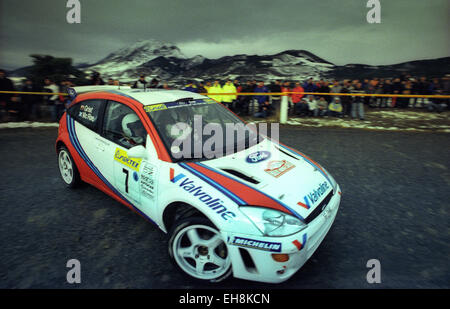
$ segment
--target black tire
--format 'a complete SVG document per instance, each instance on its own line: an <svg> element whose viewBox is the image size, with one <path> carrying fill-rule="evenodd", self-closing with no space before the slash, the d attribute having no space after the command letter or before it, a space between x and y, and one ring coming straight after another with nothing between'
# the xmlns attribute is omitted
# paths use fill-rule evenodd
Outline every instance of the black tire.
<svg viewBox="0 0 450 309"><path fill-rule="evenodd" d="M172 262L183 274L196 281L201 282L205 282L216 283L225 280L232 272L232 266L225 240L223 240L218 229L206 218L198 217L189 217L176 222L169 233L168 248L170 258ZM188 241L184 238L190 238L183 234L192 229L198 230L201 232L200 239L206 241L210 239L206 238L210 235L214 236L213 230L219 236L216 241L221 241L221 243L211 250L211 246L205 249L205 246L197 246L199 248L192 250L196 252L192 258L180 257L180 253L175 251L179 244ZM189 272L190 268L195 268L199 259L203 259L204 267L208 266L210 269L205 271L209 273L203 276L199 274L196 276ZM217 265L209 262L210 255L220 259L220 261L226 261L224 267L214 269ZM186 249L193 247L196 247L191 244ZM208 262L204 262L206 259Z"/></svg>
<svg viewBox="0 0 450 309"><path fill-rule="evenodd" d="M74 188L78 187L81 183L81 180L79 172L77 167L69 151L66 146L62 146L58 148L57 157L58 166L59 168L61 177L66 186L70 188ZM70 162L72 172L71 175L70 180L64 173L65 166L62 164L64 164L61 160L61 156L65 156L63 157L67 160L66 168Z"/></svg>

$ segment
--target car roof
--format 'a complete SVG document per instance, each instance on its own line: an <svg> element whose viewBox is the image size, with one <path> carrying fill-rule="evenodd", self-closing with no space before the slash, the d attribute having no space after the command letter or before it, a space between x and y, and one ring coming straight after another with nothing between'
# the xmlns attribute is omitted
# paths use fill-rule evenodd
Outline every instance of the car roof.
<svg viewBox="0 0 450 309"><path fill-rule="evenodd" d="M192 92L180 90L168 90L155 88L143 89L134 89L128 86L114 86L106 85L104 86L87 86L73 87L77 94L96 92L107 92L112 93L134 99L144 105L150 105L162 103L173 102L179 100L191 98L194 99L202 99L207 97Z"/></svg>

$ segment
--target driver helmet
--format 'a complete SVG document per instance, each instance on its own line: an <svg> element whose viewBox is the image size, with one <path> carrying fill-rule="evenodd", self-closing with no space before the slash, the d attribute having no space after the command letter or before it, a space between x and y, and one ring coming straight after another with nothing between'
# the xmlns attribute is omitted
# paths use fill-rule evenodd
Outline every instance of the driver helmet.
<svg viewBox="0 0 450 309"><path fill-rule="evenodd" d="M139 118L136 114L132 113L127 115L122 119L122 129L125 136L132 139L133 140L140 145L143 141L143 137L138 134L137 130L142 127L142 125Z"/></svg>

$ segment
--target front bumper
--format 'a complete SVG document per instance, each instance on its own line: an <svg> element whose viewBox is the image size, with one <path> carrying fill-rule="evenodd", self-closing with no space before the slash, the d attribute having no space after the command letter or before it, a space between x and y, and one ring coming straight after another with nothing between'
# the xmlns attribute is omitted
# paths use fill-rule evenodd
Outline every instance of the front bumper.
<svg viewBox="0 0 450 309"><path fill-rule="evenodd" d="M341 200L341 192L338 185L336 192L333 196L323 212L319 216L309 223L307 228L293 235L282 237L257 237L250 235L231 233L227 235L228 241L228 249L232 261L233 275L237 278L255 281L271 283L279 283L288 279L298 271L314 253L321 243L330 229L335 219ZM285 262L277 262L272 258L272 254L285 254L289 255L289 260ZM235 240L239 240L241 243L237 245Z"/></svg>

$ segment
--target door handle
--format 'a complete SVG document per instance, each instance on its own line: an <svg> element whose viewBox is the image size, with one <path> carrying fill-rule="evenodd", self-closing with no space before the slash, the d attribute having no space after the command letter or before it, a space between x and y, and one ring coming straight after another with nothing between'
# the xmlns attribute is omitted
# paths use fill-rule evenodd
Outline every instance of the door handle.
<svg viewBox="0 0 450 309"><path fill-rule="evenodd" d="M104 141L97 137L94 139L98 141L97 142L96 148L100 151L105 151L105 146L109 146L109 144L104 142Z"/></svg>

